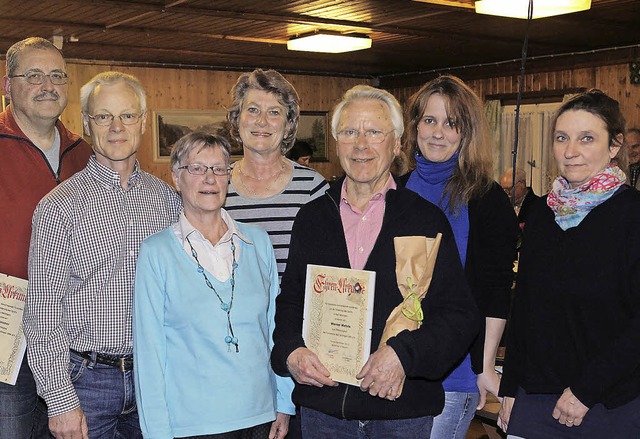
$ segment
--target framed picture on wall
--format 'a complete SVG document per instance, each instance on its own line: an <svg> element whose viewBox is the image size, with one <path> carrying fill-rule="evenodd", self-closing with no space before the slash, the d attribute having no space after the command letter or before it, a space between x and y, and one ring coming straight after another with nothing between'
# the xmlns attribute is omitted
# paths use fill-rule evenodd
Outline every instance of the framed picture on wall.
<svg viewBox="0 0 640 439"><path fill-rule="evenodd" d="M311 158L311 162L325 162L329 161L328 152L328 112L302 111L300 114L297 136L297 140L305 141L310 144L313 150L313 154Z"/></svg>
<svg viewBox="0 0 640 439"><path fill-rule="evenodd" d="M198 110L173 110L159 110L153 111L152 126L154 139L153 144L153 158L155 162L168 162L174 143L184 135L194 131L202 131L213 134L223 127L223 125L226 121L226 111ZM235 151L232 146L231 155L241 155L243 150Z"/></svg>

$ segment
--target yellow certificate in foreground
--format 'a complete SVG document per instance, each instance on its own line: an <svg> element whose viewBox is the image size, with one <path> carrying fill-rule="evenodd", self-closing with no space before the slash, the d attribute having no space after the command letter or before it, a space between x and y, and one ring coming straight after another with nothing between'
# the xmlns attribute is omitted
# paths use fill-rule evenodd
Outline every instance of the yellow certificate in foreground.
<svg viewBox="0 0 640 439"><path fill-rule="evenodd" d="M367 360L370 354L375 282L375 272L314 265L308 265L307 269L303 329L303 337L308 348L315 353L326 368L330 371L332 380L358 386L360 381L355 378Z"/></svg>
<svg viewBox="0 0 640 439"><path fill-rule="evenodd" d="M26 348L26 342L23 331L22 320L27 291L27 281L22 279L10 276L4 274L0 274L0 381L8 384L15 385L18 374Z"/></svg>

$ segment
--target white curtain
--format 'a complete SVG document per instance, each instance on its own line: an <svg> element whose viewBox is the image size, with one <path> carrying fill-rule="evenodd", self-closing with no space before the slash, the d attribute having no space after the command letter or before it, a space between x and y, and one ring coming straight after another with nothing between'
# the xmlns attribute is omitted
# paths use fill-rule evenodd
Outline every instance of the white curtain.
<svg viewBox="0 0 640 439"><path fill-rule="evenodd" d="M499 161L501 156L500 149L500 136L501 114L502 112L500 100L489 100L484 103L484 109L490 132L492 137L493 145L493 170L495 178L498 179L501 174L500 170L501 168Z"/></svg>
<svg viewBox="0 0 640 439"><path fill-rule="evenodd" d="M534 163L533 151L531 139L532 129L532 122L531 114L521 112L519 124L519 134L516 167L524 169L527 173L527 184L530 185L531 171L530 166L527 162ZM511 108L507 107L501 116L501 135L500 139L501 151L500 169L503 171L513 166L513 156L515 137L515 112Z"/></svg>
<svg viewBox="0 0 640 439"><path fill-rule="evenodd" d="M522 105L520 112L519 135L516 167L524 169L527 175L527 185L533 187L535 193L539 195L547 193L556 174L555 162L553 158L550 129L550 124L556 109L561 104ZM499 156L496 161L497 167L500 171L496 175L500 174L512 166L515 134L515 106L505 106L502 110L500 132L500 145Z"/></svg>

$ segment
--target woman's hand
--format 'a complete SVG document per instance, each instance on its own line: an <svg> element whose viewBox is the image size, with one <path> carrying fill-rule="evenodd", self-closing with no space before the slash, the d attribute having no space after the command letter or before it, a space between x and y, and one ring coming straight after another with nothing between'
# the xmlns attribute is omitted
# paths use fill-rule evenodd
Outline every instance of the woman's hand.
<svg viewBox="0 0 640 439"><path fill-rule="evenodd" d="M511 413L513 405L516 399L512 397L503 397L501 408L498 414L497 425L501 429L506 433L507 431Z"/></svg>
<svg viewBox="0 0 640 439"><path fill-rule="evenodd" d="M477 386L479 390L480 398L478 405L476 408L476 411L482 409L486 403L487 395L488 393L492 394L500 401L502 401L502 398L498 396L499 387L500 383L500 377L496 372L494 368L481 373L477 378Z"/></svg>
<svg viewBox="0 0 640 439"><path fill-rule="evenodd" d="M577 399L569 388L566 388L556 404L552 414L553 418L558 420L560 424L564 424L568 427L579 426L589 409Z"/></svg>
<svg viewBox="0 0 640 439"><path fill-rule="evenodd" d="M268 438L271 439L284 439L288 432L288 428L290 417L290 415L278 412L276 415L276 420L272 423Z"/></svg>
<svg viewBox="0 0 640 439"><path fill-rule="evenodd" d="M356 377L358 379L362 379L360 387L362 391L368 391L370 395L393 401L401 395L406 376L400 360L391 346L385 345L370 356L368 360Z"/></svg>
<svg viewBox="0 0 640 439"><path fill-rule="evenodd" d="M338 384L330 378L330 372L324 366L316 355L306 347L301 347L294 350L288 357L286 363L288 369L295 381L301 384L310 385L318 387L329 386L337 386Z"/></svg>

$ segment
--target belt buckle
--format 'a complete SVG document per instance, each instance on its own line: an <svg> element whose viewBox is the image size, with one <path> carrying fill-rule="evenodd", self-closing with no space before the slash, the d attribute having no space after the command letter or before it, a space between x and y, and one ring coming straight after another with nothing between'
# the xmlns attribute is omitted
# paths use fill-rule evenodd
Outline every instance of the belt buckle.
<svg viewBox="0 0 640 439"><path fill-rule="evenodd" d="M126 359L124 357L120 357L118 358L119 368L122 373L124 373L126 372L125 363Z"/></svg>

